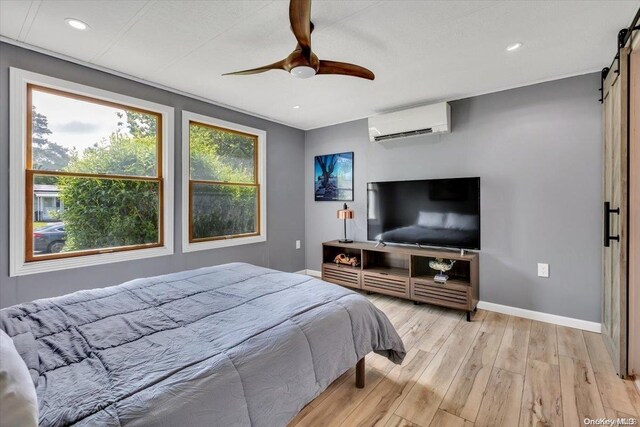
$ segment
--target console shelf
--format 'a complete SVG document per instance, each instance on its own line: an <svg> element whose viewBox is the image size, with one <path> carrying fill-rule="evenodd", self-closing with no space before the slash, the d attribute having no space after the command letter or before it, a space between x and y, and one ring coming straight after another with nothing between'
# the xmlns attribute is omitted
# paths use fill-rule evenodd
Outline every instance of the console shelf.
<svg viewBox="0 0 640 427"><path fill-rule="evenodd" d="M404 246L377 246L373 243L367 242L339 243L337 240L323 243L322 279L342 286L409 299L417 303L428 303L467 311L467 321L476 309L479 297L479 255L475 253L466 253L462 255L455 251L415 248ZM453 268L448 272L449 280L444 284L434 282L433 277L437 272L429 267L429 262L436 258L456 261ZM333 259L340 254L357 257L360 262L358 266L336 264Z"/></svg>

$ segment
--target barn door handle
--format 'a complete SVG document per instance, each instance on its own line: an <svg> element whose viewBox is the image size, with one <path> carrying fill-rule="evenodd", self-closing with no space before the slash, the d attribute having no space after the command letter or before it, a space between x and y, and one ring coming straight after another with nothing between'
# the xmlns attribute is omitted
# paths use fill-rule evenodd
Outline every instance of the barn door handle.
<svg viewBox="0 0 640 427"><path fill-rule="evenodd" d="M610 207L610 202L604 202L604 246L609 248L611 240L619 241L620 239L619 235L614 236L610 235L610 215L613 213L619 215L620 213L620 208L612 209Z"/></svg>

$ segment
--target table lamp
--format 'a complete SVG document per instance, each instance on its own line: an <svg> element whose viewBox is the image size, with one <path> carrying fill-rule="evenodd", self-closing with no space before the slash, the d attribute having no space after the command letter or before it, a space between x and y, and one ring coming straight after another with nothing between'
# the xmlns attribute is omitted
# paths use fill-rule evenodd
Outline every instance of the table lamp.
<svg viewBox="0 0 640 427"><path fill-rule="evenodd" d="M340 240L339 239L339 243L353 243L353 240L347 239L346 226L346 220L349 219L353 219L354 217L354 211L348 208L347 204L345 203L343 207L343 209L337 211L337 217L338 219L342 219L344 222L344 239Z"/></svg>

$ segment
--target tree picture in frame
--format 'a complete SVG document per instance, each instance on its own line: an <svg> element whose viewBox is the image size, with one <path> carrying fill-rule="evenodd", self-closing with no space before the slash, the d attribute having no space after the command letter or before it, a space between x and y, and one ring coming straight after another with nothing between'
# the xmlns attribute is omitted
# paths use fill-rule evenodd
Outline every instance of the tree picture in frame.
<svg viewBox="0 0 640 427"><path fill-rule="evenodd" d="M314 185L315 201L354 201L353 186L353 172L354 152L336 153L335 154L316 156L314 164Z"/></svg>

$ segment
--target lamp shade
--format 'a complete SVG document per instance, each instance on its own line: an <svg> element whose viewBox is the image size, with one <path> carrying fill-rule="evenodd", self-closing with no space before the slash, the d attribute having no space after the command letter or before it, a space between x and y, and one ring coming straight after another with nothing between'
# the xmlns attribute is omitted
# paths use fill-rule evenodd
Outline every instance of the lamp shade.
<svg viewBox="0 0 640 427"><path fill-rule="evenodd" d="M340 219L353 219L354 217L354 213L352 210L348 209L346 210L341 210L337 211L337 218Z"/></svg>
<svg viewBox="0 0 640 427"><path fill-rule="evenodd" d="M353 219L354 217L354 211L348 208L345 202L343 209L337 211L337 218L340 219L344 220L349 219Z"/></svg>

